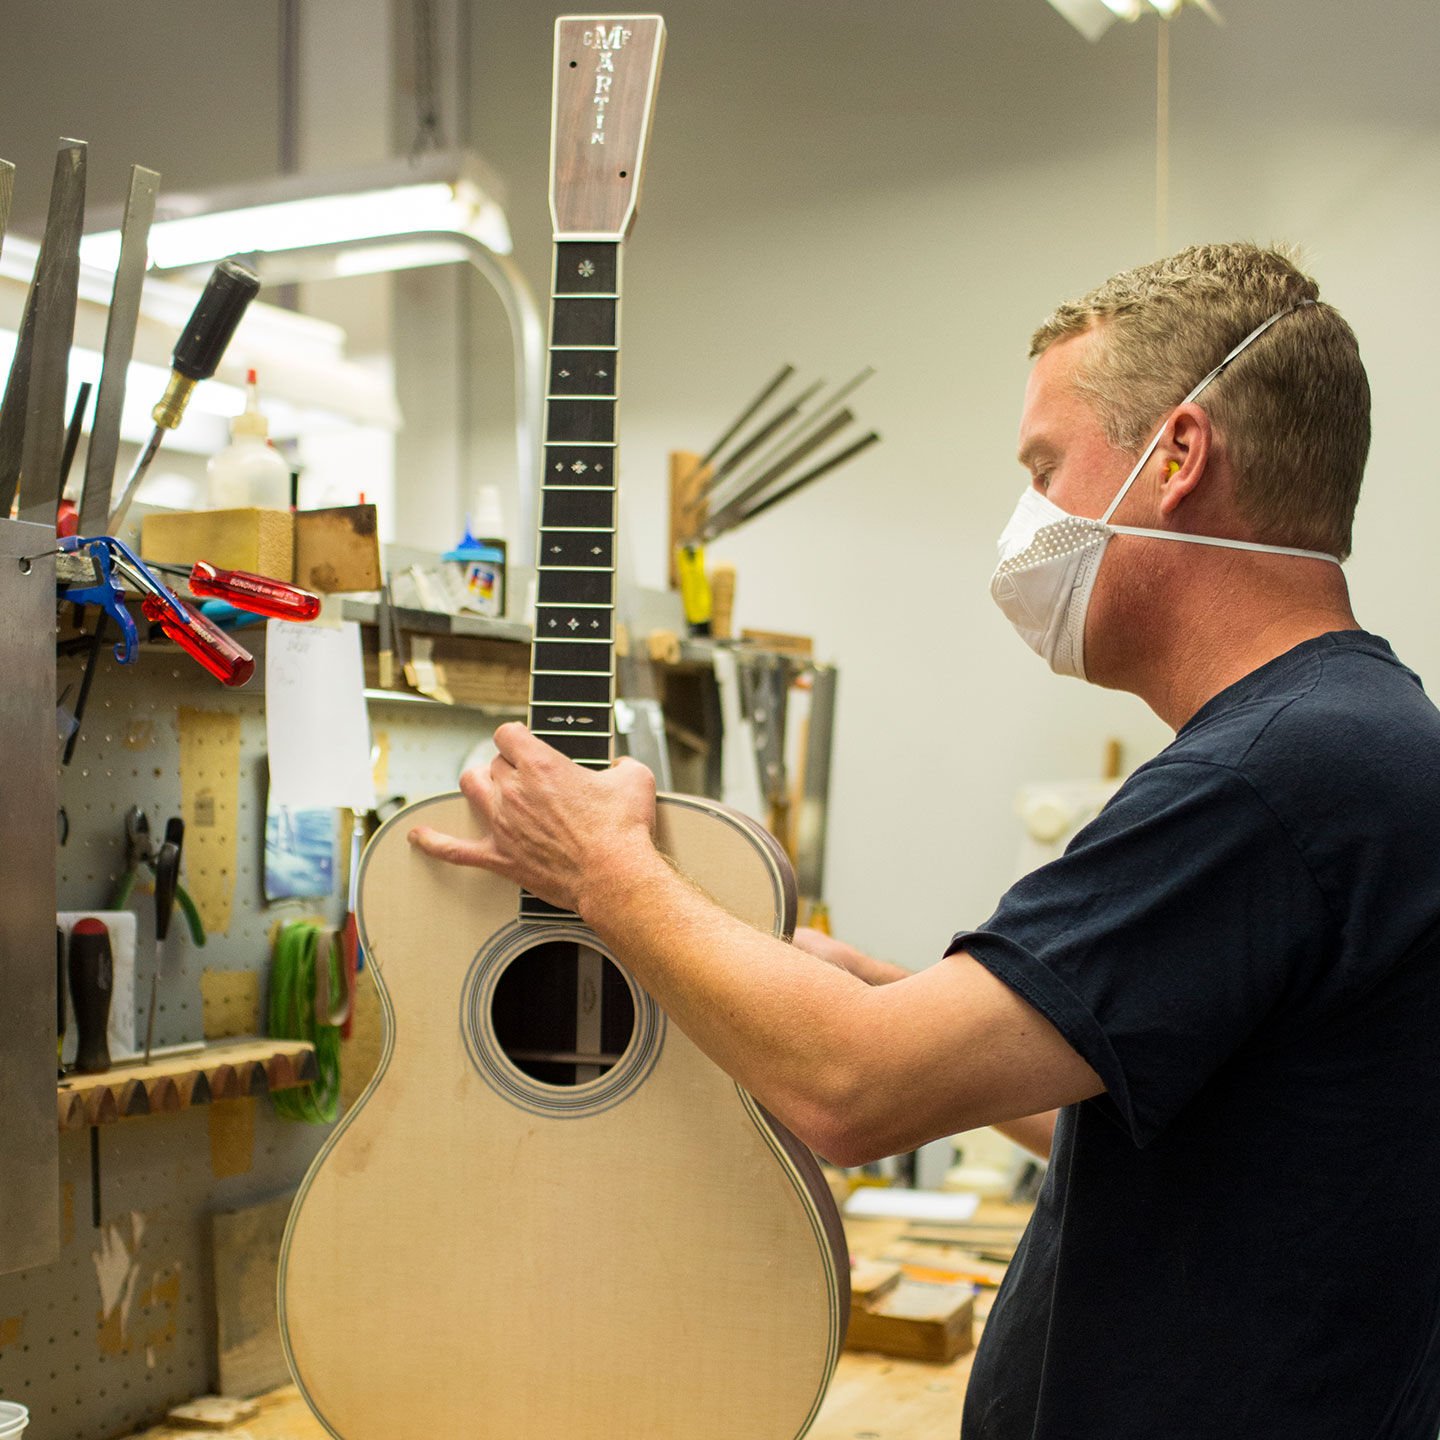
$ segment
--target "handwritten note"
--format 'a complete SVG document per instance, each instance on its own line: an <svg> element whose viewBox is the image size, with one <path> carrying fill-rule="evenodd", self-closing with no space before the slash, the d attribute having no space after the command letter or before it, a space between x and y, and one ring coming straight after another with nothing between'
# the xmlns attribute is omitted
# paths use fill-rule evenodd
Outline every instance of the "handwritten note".
<svg viewBox="0 0 1440 1440"><path fill-rule="evenodd" d="M335 627L272 620L267 621L266 670L266 718L271 804L297 809L334 808L370 809L374 803L368 718L365 705L363 663L358 625L347 621Z"/></svg>

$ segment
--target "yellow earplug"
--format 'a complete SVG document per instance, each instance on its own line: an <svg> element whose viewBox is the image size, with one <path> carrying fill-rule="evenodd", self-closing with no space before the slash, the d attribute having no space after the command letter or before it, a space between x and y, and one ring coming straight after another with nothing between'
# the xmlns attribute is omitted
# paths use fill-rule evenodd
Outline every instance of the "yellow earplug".
<svg viewBox="0 0 1440 1440"><path fill-rule="evenodd" d="M1167 464L1166 471L1167 475L1173 475L1179 471L1182 467L1180 462L1172 460Z"/></svg>

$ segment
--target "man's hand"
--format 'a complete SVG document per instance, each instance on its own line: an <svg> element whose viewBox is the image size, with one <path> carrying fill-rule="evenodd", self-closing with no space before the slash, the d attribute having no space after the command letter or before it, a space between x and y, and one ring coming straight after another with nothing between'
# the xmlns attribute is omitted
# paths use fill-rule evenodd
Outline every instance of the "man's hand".
<svg viewBox="0 0 1440 1440"><path fill-rule="evenodd" d="M807 927L798 927L794 934L792 944L805 952L872 985L885 984L908 977L912 972L901 967L869 956L821 931Z"/></svg>
<svg viewBox="0 0 1440 1440"><path fill-rule="evenodd" d="M551 903L583 914L586 894L605 885L614 861L652 848L656 789L652 772L634 760L621 759L605 772L592 772L576 764L539 739L520 723L510 722L496 729L494 740L499 753L489 766L464 771L458 784L479 817L487 836L471 842L420 825L407 838L425 853L454 864L477 866L504 876Z"/></svg>

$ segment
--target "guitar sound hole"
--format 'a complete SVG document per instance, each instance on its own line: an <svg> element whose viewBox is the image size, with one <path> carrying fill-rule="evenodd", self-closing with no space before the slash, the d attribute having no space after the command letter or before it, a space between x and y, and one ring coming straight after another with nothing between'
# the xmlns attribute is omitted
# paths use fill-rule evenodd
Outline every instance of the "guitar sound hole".
<svg viewBox="0 0 1440 1440"><path fill-rule="evenodd" d="M564 1088L599 1079L618 1062L631 1042L635 1024L634 1001L626 980L615 965L593 948L568 941L550 941L523 952L508 964L494 986L490 1018L497 1043L511 1065L540 1083Z"/></svg>

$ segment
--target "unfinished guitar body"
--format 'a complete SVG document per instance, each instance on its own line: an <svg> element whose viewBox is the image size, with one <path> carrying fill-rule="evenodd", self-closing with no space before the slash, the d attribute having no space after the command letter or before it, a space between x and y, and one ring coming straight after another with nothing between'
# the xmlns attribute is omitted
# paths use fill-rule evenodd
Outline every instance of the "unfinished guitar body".
<svg viewBox="0 0 1440 1440"><path fill-rule="evenodd" d="M695 1048L575 920L517 921L518 889L498 877L429 860L405 840L414 824L474 836L479 821L459 794L424 801L390 820L367 849L361 877L361 937L385 1007L386 1043L377 1077L318 1157L298 1194L280 1261L281 1330L293 1372L318 1418L344 1440L793 1440L810 1426L838 1356L848 1312L848 1273L837 1215L813 1157ZM706 801L661 797L657 841L678 867L733 914L772 934L789 933L794 893L785 859L757 826Z"/></svg>

